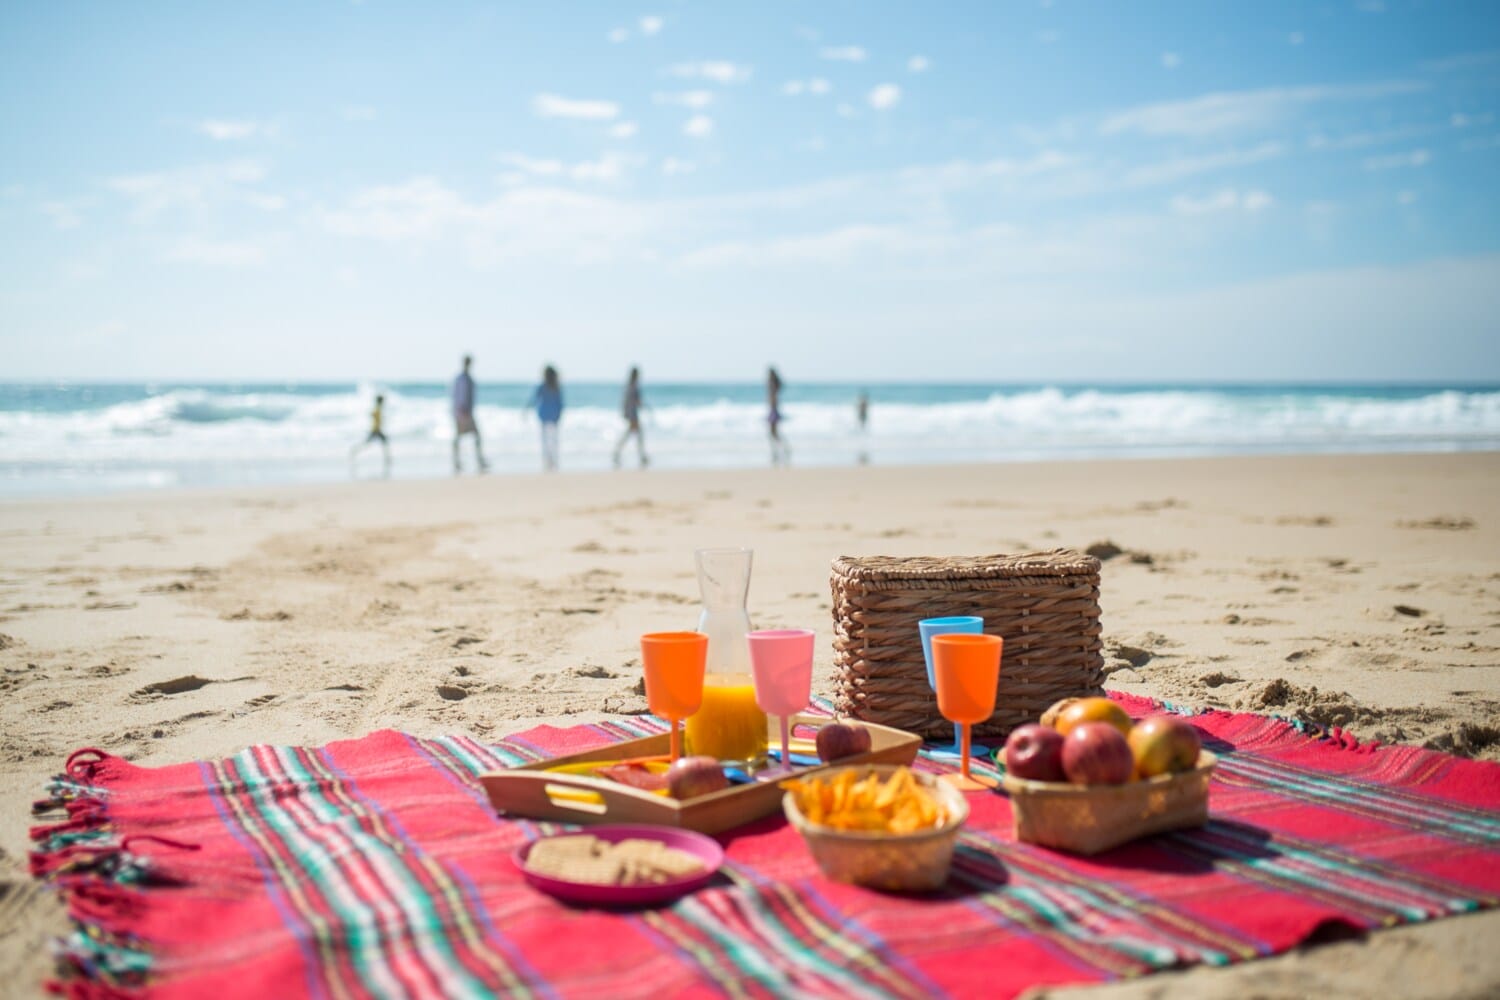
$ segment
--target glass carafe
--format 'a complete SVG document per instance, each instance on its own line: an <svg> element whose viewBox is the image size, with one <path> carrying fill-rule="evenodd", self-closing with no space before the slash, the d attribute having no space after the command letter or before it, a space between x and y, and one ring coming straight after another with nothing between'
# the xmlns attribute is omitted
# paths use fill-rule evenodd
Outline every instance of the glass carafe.
<svg viewBox="0 0 1500 1000"><path fill-rule="evenodd" d="M753 553L749 548L714 548L695 551L702 602L698 631L709 636L702 708L688 719L686 729L688 752L746 765L763 762L767 750L768 720L755 701L746 634L752 629L746 608Z"/></svg>

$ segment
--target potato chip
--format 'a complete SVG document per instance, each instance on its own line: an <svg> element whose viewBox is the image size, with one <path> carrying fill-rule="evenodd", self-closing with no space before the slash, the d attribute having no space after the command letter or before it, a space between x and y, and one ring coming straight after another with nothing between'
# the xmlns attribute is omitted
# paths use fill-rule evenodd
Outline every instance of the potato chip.
<svg viewBox="0 0 1500 1000"><path fill-rule="evenodd" d="M856 781L856 771L846 769L831 776L815 776L783 782L781 786L794 795L798 807L809 822L839 830L907 834L937 827L946 819L946 814L933 793L917 781L912 770L902 767L883 780L875 771Z"/></svg>

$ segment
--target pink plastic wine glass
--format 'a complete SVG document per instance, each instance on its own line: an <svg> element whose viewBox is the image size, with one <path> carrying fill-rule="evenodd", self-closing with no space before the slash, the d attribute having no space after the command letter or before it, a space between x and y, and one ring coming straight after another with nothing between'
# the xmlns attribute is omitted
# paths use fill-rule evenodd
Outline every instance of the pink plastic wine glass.
<svg viewBox="0 0 1500 1000"><path fill-rule="evenodd" d="M781 764L762 773L779 776L791 771L789 743L790 739L790 717L807 706L811 692L814 631L801 629L753 631L747 634L756 701L759 707L769 715L777 716L780 724Z"/></svg>

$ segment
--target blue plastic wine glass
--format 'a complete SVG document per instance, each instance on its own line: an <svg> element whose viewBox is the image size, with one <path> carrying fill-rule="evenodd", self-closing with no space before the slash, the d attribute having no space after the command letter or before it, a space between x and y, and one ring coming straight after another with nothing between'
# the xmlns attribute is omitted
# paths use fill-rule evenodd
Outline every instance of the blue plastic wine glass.
<svg viewBox="0 0 1500 1000"><path fill-rule="evenodd" d="M934 635L964 633L978 634L983 632L984 624L982 617L972 616L951 616L921 620L918 624L929 686L935 693L937 685L934 671L931 641ZM931 752L934 757L962 759L962 746L961 742L962 728L960 724L955 724L954 742L950 745L931 748Z"/></svg>

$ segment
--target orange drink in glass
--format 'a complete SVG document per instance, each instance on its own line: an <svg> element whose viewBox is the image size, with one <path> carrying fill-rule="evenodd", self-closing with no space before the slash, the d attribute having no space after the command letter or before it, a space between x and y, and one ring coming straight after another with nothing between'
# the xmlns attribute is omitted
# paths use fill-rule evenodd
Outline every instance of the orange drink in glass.
<svg viewBox="0 0 1500 1000"><path fill-rule="evenodd" d="M705 680L702 690L701 707L686 720L686 742L689 753L711 756L721 761L749 765L765 757L768 741L768 721L766 713L757 704L752 678L748 675L730 674L711 674Z"/></svg>
<svg viewBox="0 0 1500 1000"><path fill-rule="evenodd" d="M948 776L952 783L965 790L996 787L993 781L977 779L970 774L970 727L988 719L994 710L1004 641L998 636L982 634L947 634L933 636L931 640L939 710L945 718L962 726L961 755L961 771L959 776Z"/></svg>
<svg viewBox="0 0 1500 1000"><path fill-rule="evenodd" d="M705 634L694 632L663 632L642 635L640 641L648 706L654 714L669 721L671 728L670 743L673 762L681 756L680 722L698 710L703 698L705 668L708 640Z"/></svg>

